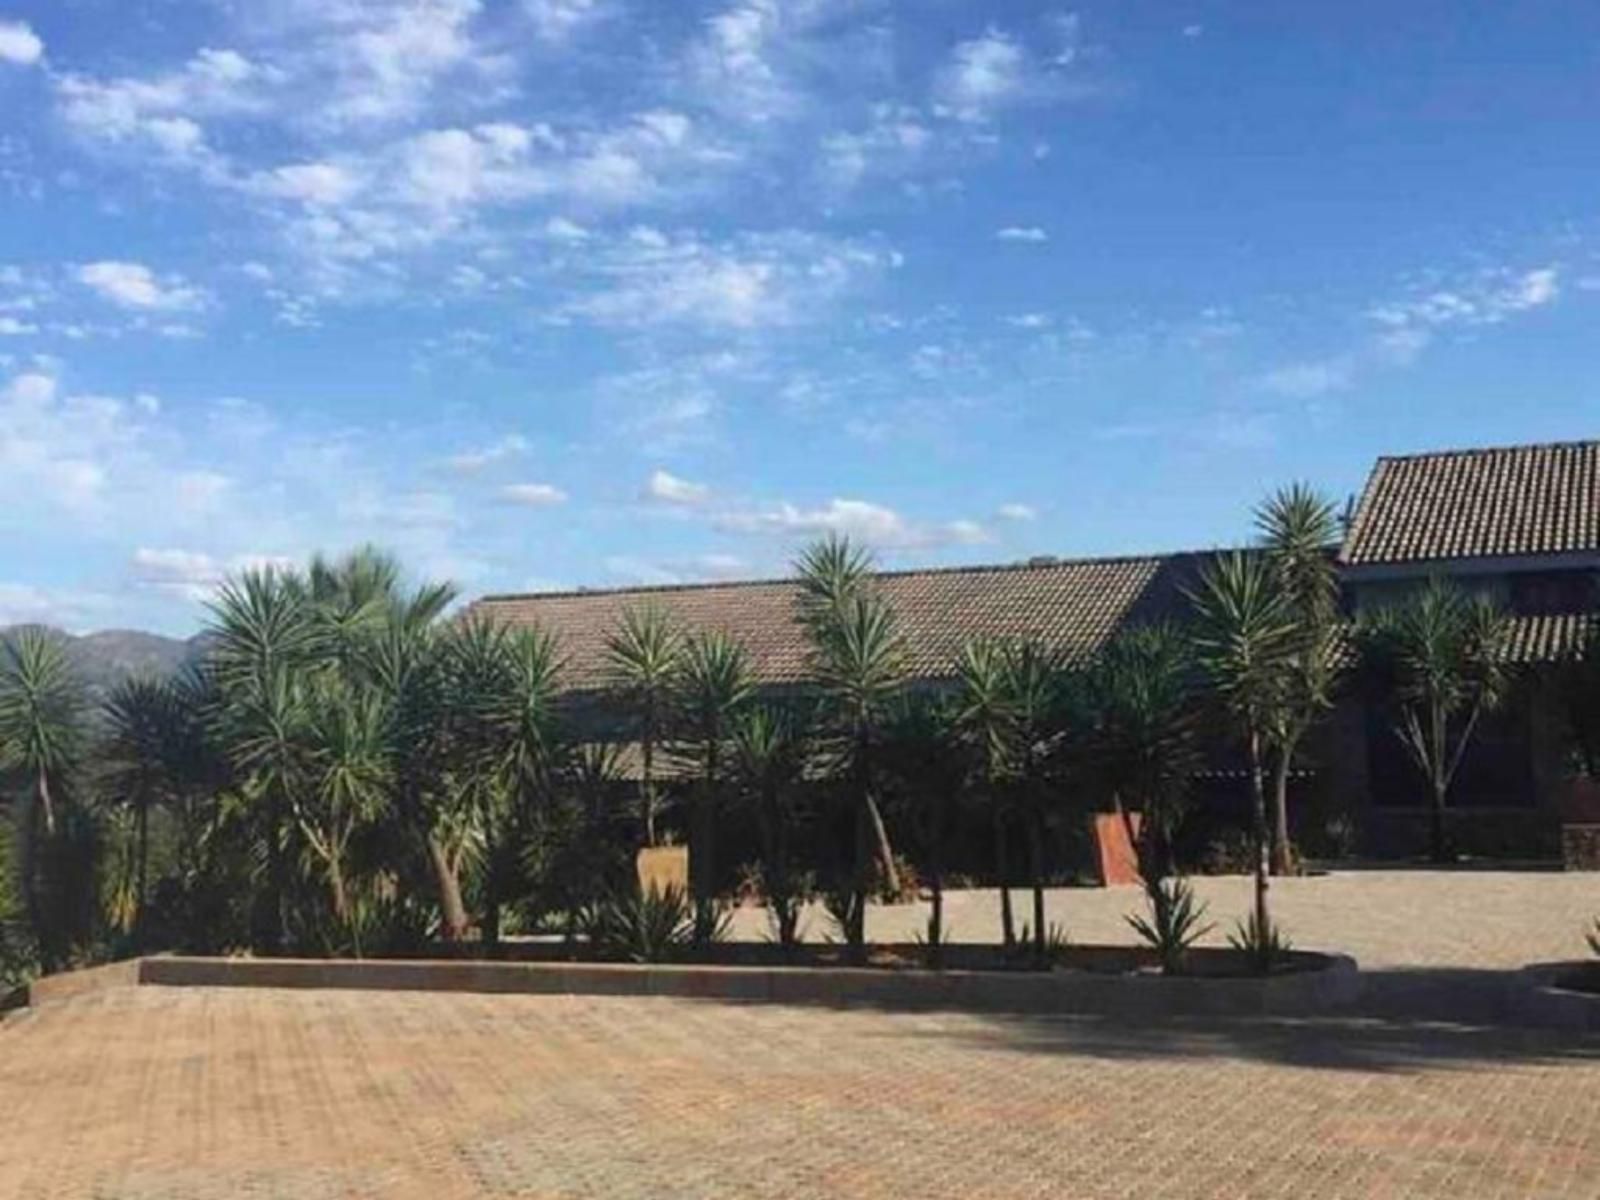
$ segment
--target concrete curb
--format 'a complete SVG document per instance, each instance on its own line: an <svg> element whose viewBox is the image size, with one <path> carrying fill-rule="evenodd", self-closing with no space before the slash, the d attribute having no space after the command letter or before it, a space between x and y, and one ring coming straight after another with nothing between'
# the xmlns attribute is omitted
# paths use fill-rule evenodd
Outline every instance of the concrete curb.
<svg viewBox="0 0 1600 1200"><path fill-rule="evenodd" d="M1261 978L1163 977L1069 971L1035 974L1022 972L814 967L764 967L572 963L220 958L167 956L138 959L39 981L30 991L30 1004L50 1003L111 988L133 986L386 990L502 994L631 995L810 1005L1147 1017L1299 1015L1325 1011L1355 1001L1363 985L1356 962L1346 955L1307 955L1317 961L1304 970Z"/></svg>
<svg viewBox="0 0 1600 1200"><path fill-rule="evenodd" d="M1524 1023L1571 1032L1600 1033L1600 993L1584 992L1559 985L1562 977L1583 967L1584 963L1572 962L1531 964L1512 977L1510 1007L1513 1017Z"/></svg>

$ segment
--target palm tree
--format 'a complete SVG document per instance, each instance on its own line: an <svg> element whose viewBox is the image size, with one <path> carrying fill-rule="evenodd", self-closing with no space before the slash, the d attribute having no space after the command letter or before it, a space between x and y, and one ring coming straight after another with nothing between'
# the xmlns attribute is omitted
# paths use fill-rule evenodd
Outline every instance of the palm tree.
<svg viewBox="0 0 1600 1200"><path fill-rule="evenodd" d="M290 938L288 906L288 858L292 815L305 779L306 675L315 668L317 630L303 580L289 571L248 570L224 584L211 606L209 661L222 697L215 716L217 738L244 782L245 793L258 801L257 822L266 853L268 883L263 941L268 950L281 949Z"/></svg>
<svg viewBox="0 0 1600 1200"><path fill-rule="evenodd" d="M508 826L496 839L497 854L488 861L494 882L493 896L501 897L514 869L524 862L518 846L528 841L532 830L550 825L565 757L556 700L564 662L556 638L542 629L523 626L509 635L506 720L510 777L508 788L512 806ZM499 936L498 910L491 921L495 939Z"/></svg>
<svg viewBox="0 0 1600 1200"><path fill-rule="evenodd" d="M450 629L443 637L447 676L446 717L449 727L448 785L458 820L464 825L467 842L479 852L484 888L483 941L493 947L498 941L504 863L501 857L510 847L506 834L515 814L510 631L504 625L472 618Z"/></svg>
<svg viewBox="0 0 1600 1200"><path fill-rule="evenodd" d="M997 642L982 640L964 644L957 666L958 689L954 715L956 728L969 744L976 767L979 798L990 814L995 860L995 874L1000 897L1003 944L1008 950L1017 943L1011 895L1008 844L1008 790L1005 785L1013 712L1004 648Z"/></svg>
<svg viewBox="0 0 1600 1200"><path fill-rule="evenodd" d="M29 922L38 941L43 966L49 971L60 965L65 948L59 944L52 915L46 911L40 892L40 842L57 832L58 809L65 778L75 765L82 745L86 696L59 637L37 628L26 628L7 638L0 647L0 767L23 782L25 811L20 826L22 837L22 885Z"/></svg>
<svg viewBox="0 0 1600 1200"><path fill-rule="evenodd" d="M959 732L956 703L950 698L918 692L905 695L890 715L884 735L885 772L899 785L903 803L919 835L931 900L926 942L929 967L941 968L945 941L943 866L950 816L970 771L971 751Z"/></svg>
<svg viewBox="0 0 1600 1200"><path fill-rule="evenodd" d="M1170 870L1170 841L1185 810L1189 788L1200 763L1196 724L1193 659L1188 634L1168 623L1133 628L1117 635L1104 649L1090 669L1086 686L1094 699L1093 728L1087 732L1086 765L1090 774L1115 801L1137 851L1147 885ZM1135 831L1129 805L1141 812L1143 826Z"/></svg>
<svg viewBox="0 0 1600 1200"><path fill-rule="evenodd" d="M1295 628L1276 705L1266 715L1266 739L1273 756L1272 869L1275 874L1288 874L1293 868L1288 816L1288 787L1296 753L1303 738L1332 708L1340 657L1339 582L1330 549L1338 540L1339 528L1335 506L1305 485L1296 484L1275 493L1256 510L1255 523Z"/></svg>
<svg viewBox="0 0 1600 1200"><path fill-rule="evenodd" d="M609 686L632 712L641 751L639 805L645 843L649 848L659 845L657 823L659 805L655 775L655 753L666 729L684 646L683 636L670 614L663 607L630 607L623 612L621 627L607 639Z"/></svg>
<svg viewBox="0 0 1600 1200"><path fill-rule="evenodd" d="M1271 929L1268 910L1269 830L1264 774L1264 745L1271 715L1282 710L1296 634L1294 615L1278 583L1274 565L1265 555L1232 553L1219 557L1202 572L1199 589L1192 595L1197 617L1196 641L1202 667L1222 712L1246 746L1250 774L1255 854L1255 925L1264 934Z"/></svg>
<svg viewBox="0 0 1600 1200"><path fill-rule="evenodd" d="M100 751L106 774L103 782L108 792L132 813L134 824L134 914L132 924L135 944L143 948L145 936L145 909L148 895L149 821L152 808L176 804L184 787L183 770L189 715L185 710L181 693L171 680L136 677L117 682L103 705L106 730Z"/></svg>
<svg viewBox="0 0 1600 1200"><path fill-rule="evenodd" d="M708 939L714 919L712 908L715 886L714 846L715 820L723 788L723 759L735 719L754 694L754 679L743 645L722 631L713 631L691 634L684 643L680 668L675 682L674 711L682 733L682 755L693 762L698 772L698 794L691 820L691 881L696 906L695 931L697 942Z"/></svg>
<svg viewBox="0 0 1600 1200"><path fill-rule="evenodd" d="M853 955L863 954L865 906L870 889L872 847L877 847L886 891L898 891L898 880L876 792L877 785L875 755L881 726L890 704L903 686L907 667L906 646L891 605L875 591L861 591L848 595L814 634L811 661L812 676L838 721L844 740L840 758L854 798L857 819L853 887L855 900L846 932Z"/></svg>
<svg viewBox="0 0 1600 1200"><path fill-rule="evenodd" d="M1008 699L1008 726L1006 731L1013 778L1022 803L1028 839L1033 907L1032 929L1036 962L1041 968L1047 965L1048 932L1045 917L1045 841L1051 794L1048 771L1062 736L1064 663L1061 654L1031 640L1007 645L1002 656L1003 686Z"/></svg>
<svg viewBox="0 0 1600 1200"><path fill-rule="evenodd" d="M790 952L799 942L799 920L804 897L792 860L792 843L810 744L804 724L793 713L768 705L751 705L740 710L732 725L732 749L735 774L742 792L752 804L761 836L765 888L780 947Z"/></svg>
<svg viewBox="0 0 1600 1200"><path fill-rule="evenodd" d="M1368 685L1391 709L1393 727L1413 762L1427 779L1430 793L1430 844L1435 862L1448 861L1444 821L1448 792L1482 715L1496 707L1504 697L1509 677L1504 663L1508 626L1499 608L1487 598L1437 578L1396 605L1363 614L1357 625L1357 646Z"/></svg>
<svg viewBox="0 0 1600 1200"><path fill-rule="evenodd" d="M382 815L388 801L388 709L380 693L335 679L314 684L306 700L307 784L293 792L295 820L307 845L324 866L335 919L343 925L357 957L361 956L360 926L349 884L349 846L358 829Z"/></svg>

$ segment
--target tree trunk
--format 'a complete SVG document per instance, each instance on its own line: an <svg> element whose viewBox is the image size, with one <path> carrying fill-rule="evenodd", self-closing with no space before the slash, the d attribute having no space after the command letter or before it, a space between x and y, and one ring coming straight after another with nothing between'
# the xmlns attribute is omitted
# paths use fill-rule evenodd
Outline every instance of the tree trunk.
<svg viewBox="0 0 1600 1200"><path fill-rule="evenodd" d="M1269 928L1268 896L1269 858L1267 803L1259 733L1252 729L1249 739L1254 824L1255 860L1255 915L1259 933L1264 939Z"/></svg>
<svg viewBox="0 0 1600 1200"><path fill-rule="evenodd" d="M1274 797L1272 839L1272 874L1286 876L1293 873L1294 867L1288 825L1288 790L1293 751L1292 746L1286 746L1281 751L1274 769Z"/></svg>
<svg viewBox="0 0 1600 1200"><path fill-rule="evenodd" d="M1433 787L1432 803L1430 810L1430 847L1432 861L1437 864L1444 864L1450 861L1445 828L1446 797L1447 785L1436 781Z"/></svg>
<svg viewBox="0 0 1600 1200"><path fill-rule="evenodd" d="M872 832L874 849L878 862L885 893L898 899L900 892L900 881L892 847L876 798L869 790L867 794L867 810Z"/></svg>
<svg viewBox="0 0 1600 1200"><path fill-rule="evenodd" d="M41 765L37 774L37 788L39 799L42 805L46 833L53 836L56 830L53 800L47 771Z"/></svg>
<svg viewBox="0 0 1600 1200"><path fill-rule="evenodd" d="M134 923L134 944L142 952L145 947L145 925L147 885L149 805L147 797L139 806L137 816L137 856L136 905Z"/></svg>
<svg viewBox="0 0 1600 1200"><path fill-rule="evenodd" d="M709 751L705 763L705 774L692 817L690 856L690 881L695 907L695 941L702 945L709 943L712 927L712 906L715 893L714 834L714 818L718 767L714 751Z"/></svg>
<svg viewBox="0 0 1600 1200"><path fill-rule="evenodd" d="M648 729L641 740L641 804L646 846L653 848L658 845L656 825L656 800L653 771L654 747L654 735Z"/></svg>
<svg viewBox="0 0 1600 1200"><path fill-rule="evenodd" d="M501 929L501 889L503 865L500 860L499 846L492 832L492 815L489 822L491 831L485 836L484 879L484 918L482 924L482 939L485 950L492 955L498 949Z"/></svg>
<svg viewBox="0 0 1600 1200"><path fill-rule="evenodd" d="M928 929L929 939L929 966L934 969L941 969L943 965L943 945L944 937L942 859L943 835L943 802L935 799L931 812L927 856L930 879L931 903L931 915Z"/></svg>
<svg viewBox="0 0 1600 1200"><path fill-rule="evenodd" d="M444 847L435 835L429 834L427 838L428 853L438 889L442 921L442 933L447 942L458 942L464 938L468 927L468 921L461 890L459 875Z"/></svg>
<svg viewBox="0 0 1600 1200"><path fill-rule="evenodd" d="M268 808L268 822L267 837L270 922L266 949L270 953L281 952L288 943L288 925L286 908L285 859L282 843L282 801L274 789Z"/></svg>
<svg viewBox="0 0 1600 1200"><path fill-rule="evenodd" d="M1000 899L1003 944L1008 950L1016 944L1015 927L1009 885L1010 880L1006 823L998 804L991 794L993 821L996 876Z"/></svg>
<svg viewBox="0 0 1600 1200"><path fill-rule="evenodd" d="M1047 940L1045 918L1043 820L1036 814L1030 814L1029 827L1030 869L1032 877L1034 951L1038 966L1042 968L1046 965Z"/></svg>
<svg viewBox="0 0 1600 1200"><path fill-rule="evenodd" d="M55 966L49 959L52 940L44 927L45 911L39 892L40 830L40 804L28 804L21 830L20 869L24 906L29 926L39 953L43 971L48 974Z"/></svg>

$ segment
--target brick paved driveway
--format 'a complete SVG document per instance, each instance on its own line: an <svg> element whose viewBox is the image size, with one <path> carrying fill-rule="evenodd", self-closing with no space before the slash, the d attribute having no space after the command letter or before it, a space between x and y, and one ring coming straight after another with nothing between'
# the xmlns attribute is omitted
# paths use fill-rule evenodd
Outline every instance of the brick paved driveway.
<svg viewBox="0 0 1600 1200"><path fill-rule="evenodd" d="M781 1197L1600 1196L1600 1044L1479 1023L1441 1023L1440 1011L1374 1008L1317 1021L1132 1025L1103 1021L729 1005L664 999L142 989L80 997L0 1024L0 1197L166 1200L245 1197ZM1424 894L1376 940L1446 973L1497 964L1516 944L1501 922L1523 911L1522 943L1540 952L1587 894L1561 877L1481 877L1480 922L1448 909L1479 893L1469 882L1411 878ZM1354 903L1341 885L1291 901L1304 916ZM1077 909L1116 906L1101 894L1068 893L1061 902ZM1548 888L1562 909L1559 921L1525 899ZM1427 901L1428 887L1442 888L1450 905Z"/></svg>

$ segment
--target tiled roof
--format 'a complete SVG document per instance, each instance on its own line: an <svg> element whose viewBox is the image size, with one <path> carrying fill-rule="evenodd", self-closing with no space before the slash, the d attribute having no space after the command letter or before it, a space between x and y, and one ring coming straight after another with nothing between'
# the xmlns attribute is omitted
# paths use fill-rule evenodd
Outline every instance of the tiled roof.
<svg viewBox="0 0 1600 1200"><path fill-rule="evenodd" d="M880 573L875 583L895 608L909 648L913 676L936 679L950 674L963 643L973 637L1034 638L1069 652L1096 649L1119 627L1182 612L1181 588L1192 576L1199 555L1117 558ZM605 643L629 607L659 606L672 613L686 629L720 629L744 643L760 681L776 685L805 679L807 643L795 618L796 585L791 581L754 582L485 597L472 606L470 613L515 624L534 623L556 636L568 660L565 682L578 691L602 684L605 670Z"/></svg>
<svg viewBox="0 0 1600 1200"><path fill-rule="evenodd" d="M1364 492L1342 552L1343 560L1350 565L1405 564L1476 557L1521 556L1600 552L1600 441L1457 451L1379 459Z"/></svg>
<svg viewBox="0 0 1600 1200"><path fill-rule="evenodd" d="M1593 617L1584 612L1542 615L1516 615L1508 618L1509 627L1504 656L1507 661L1518 664L1550 663L1583 650Z"/></svg>

